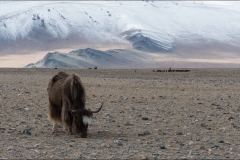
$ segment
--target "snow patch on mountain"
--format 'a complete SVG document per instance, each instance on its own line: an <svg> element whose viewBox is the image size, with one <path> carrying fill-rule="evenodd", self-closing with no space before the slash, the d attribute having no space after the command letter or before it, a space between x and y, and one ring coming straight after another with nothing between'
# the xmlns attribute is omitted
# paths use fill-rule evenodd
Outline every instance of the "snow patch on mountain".
<svg viewBox="0 0 240 160"><path fill-rule="evenodd" d="M14 1L9 2L5 1L0 1L0 50L3 50L5 46L9 47L9 43L13 43L19 40L27 40L30 38L39 44L39 48L43 48L42 43L49 38L49 44L54 43L54 38L62 39L62 44L64 44L64 40L69 39L73 36L77 36L81 39L87 39L89 43L103 43L107 42L118 43L123 43L130 42L133 48L148 52L160 52L171 51L174 49L175 41L181 41L186 44L211 43L217 41L222 43L226 43L239 46L240 36L239 32L240 28L240 10L236 10L236 6L240 6L240 2L233 3L233 9L228 6L207 3L203 2L199 3L192 2L172 1L90 1L71 1L67 2L55 1L30 1L28 2ZM132 33L128 35L122 33ZM44 36L40 35L45 32ZM131 32L134 30L138 32ZM71 43L77 43L77 41ZM64 47L63 45L58 47Z"/></svg>
<svg viewBox="0 0 240 160"><path fill-rule="evenodd" d="M135 31L125 32L126 37L125 37L128 41L132 43L132 47L135 49L147 52L167 52L172 50L173 48L173 42L171 38L169 36L161 34L148 31L144 31L140 30L141 31Z"/></svg>

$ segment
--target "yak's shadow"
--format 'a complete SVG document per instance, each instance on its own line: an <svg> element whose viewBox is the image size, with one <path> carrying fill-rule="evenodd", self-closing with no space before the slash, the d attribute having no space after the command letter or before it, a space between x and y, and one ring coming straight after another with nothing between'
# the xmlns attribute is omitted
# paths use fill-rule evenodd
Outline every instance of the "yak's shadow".
<svg viewBox="0 0 240 160"><path fill-rule="evenodd" d="M91 131L93 132L88 132L88 134L87 138L90 139L96 139L100 140L99 139L103 140L112 139L117 139L121 137L125 137L128 135L121 133L119 135L119 133L107 131ZM68 133L70 132L66 133L65 131L59 131L55 132L51 132L47 135L51 137L56 137L69 136L73 138L82 138L80 137L74 133Z"/></svg>

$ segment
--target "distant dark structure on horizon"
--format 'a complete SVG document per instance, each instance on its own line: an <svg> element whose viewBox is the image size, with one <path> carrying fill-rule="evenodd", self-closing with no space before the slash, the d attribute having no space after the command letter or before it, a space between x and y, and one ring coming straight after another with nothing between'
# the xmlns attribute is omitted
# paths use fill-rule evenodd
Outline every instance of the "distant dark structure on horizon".
<svg viewBox="0 0 240 160"><path fill-rule="evenodd" d="M173 70L170 68L167 70L153 70L153 72L190 72L190 70L185 70L187 69L183 70L182 69L180 70L176 69L178 70Z"/></svg>

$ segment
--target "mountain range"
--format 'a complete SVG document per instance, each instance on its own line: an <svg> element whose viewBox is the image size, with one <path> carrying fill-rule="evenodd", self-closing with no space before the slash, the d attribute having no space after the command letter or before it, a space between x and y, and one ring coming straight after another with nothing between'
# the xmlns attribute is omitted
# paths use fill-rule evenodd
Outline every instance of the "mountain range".
<svg viewBox="0 0 240 160"><path fill-rule="evenodd" d="M32 62L26 67L63 67L82 68L95 66L99 66L104 68L149 67L158 67L159 64L166 64L166 62L176 66L182 62L183 66L199 67L203 64L217 64L220 66L240 66L238 61L240 57L239 51L240 33L240 2L233 2L228 5L214 4L203 2L185 1L63 1L0 1L0 58L9 55L22 55L33 54L39 51L47 52L39 62ZM61 53L58 50L67 48L73 50L68 53ZM194 64L202 64L194 66Z"/></svg>

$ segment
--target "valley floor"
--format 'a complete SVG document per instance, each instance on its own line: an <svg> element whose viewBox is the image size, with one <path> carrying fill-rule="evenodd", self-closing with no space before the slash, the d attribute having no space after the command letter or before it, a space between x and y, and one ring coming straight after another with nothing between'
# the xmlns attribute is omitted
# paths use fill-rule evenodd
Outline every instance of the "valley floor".
<svg viewBox="0 0 240 160"><path fill-rule="evenodd" d="M239 102L240 92L240 69L192 69L188 72L175 73L159 72L154 72L150 69L99 69L95 70L83 69L53 69L23 68L13 69L1 68L0 73L0 106L1 110L0 117L0 158L15 159L31 159L42 158L47 159L51 158L60 159L72 158L103 159L125 159L129 158L138 159L166 158L171 159L177 158L198 159L207 158L211 159L240 158L240 127L239 120L240 106ZM64 133L60 125L58 134L50 135L52 126L47 119L47 108L48 104L47 87L50 78L59 71L78 74L86 88L87 96L87 108L95 109L104 101L103 109L95 115L92 123L89 127L90 135L85 139Z"/></svg>

